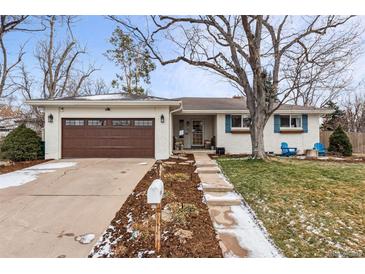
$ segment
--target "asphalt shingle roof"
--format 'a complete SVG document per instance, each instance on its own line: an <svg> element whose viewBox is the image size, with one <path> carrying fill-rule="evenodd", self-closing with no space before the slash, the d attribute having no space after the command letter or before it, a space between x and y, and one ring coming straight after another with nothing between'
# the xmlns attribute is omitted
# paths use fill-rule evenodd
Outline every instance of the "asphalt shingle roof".
<svg viewBox="0 0 365 274"><path fill-rule="evenodd" d="M158 102L167 101L181 101L182 103L183 110L187 111L192 110L222 111L239 110L247 110L246 101L244 97L223 98L217 97L196 97L166 98L159 97L146 95L137 95L123 92L121 93L113 93L97 95L76 96L62 97L56 98L50 100L57 101L149 101L153 102L154 101ZM279 109L282 110L320 110L320 108L309 106L302 106L286 104L282 104Z"/></svg>
<svg viewBox="0 0 365 274"><path fill-rule="evenodd" d="M247 109L246 101L243 97L237 98L214 98L192 97L182 97L177 99L182 101L183 106L183 110L243 110ZM282 110L316 110L320 108L309 106L302 106L286 104L282 104L279 109Z"/></svg>

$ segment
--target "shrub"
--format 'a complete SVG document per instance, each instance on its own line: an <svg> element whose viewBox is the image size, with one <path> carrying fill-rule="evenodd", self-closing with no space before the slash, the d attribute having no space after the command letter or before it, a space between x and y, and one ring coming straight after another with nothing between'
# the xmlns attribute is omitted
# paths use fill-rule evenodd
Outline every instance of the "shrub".
<svg viewBox="0 0 365 274"><path fill-rule="evenodd" d="M10 160L15 161L35 160L41 158L42 154L41 147L41 141L40 137L36 133L36 132L22 124L10 132L5 138L2 144L1 149L2 153L4 157Z"/></svg>
<svg viewBox="0 0 365 274"><path fill-rule="evenodd" d="M329 139L329 146L328 151L345 156L351 156L352 154L352 145L347 135L340 125L338 126L331 135Z"/></svg>
<svg viewBox="0 0 365 274"><path fill-rule="evenodd" d="M182 183L187 182L190 178L190 176L184 173L168 173L164 175L163 178L166 183L170 183L170 185L171 187L173 183Z"/></svg>

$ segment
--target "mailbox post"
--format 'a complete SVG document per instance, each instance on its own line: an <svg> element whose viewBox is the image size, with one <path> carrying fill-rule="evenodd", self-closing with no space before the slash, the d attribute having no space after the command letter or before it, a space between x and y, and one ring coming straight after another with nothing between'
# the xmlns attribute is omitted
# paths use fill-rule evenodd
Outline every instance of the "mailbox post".
<svg viewBox="0 0 365 274"><path fill-rule="evenodd" d="M158 254L160 252L161 242L161 202L164 192L164 185L162 181L163 180L157 179L152 182L152 183L148 189L147 194L147 203L151 205L151 207L155 209L155 249Z"/></svg>

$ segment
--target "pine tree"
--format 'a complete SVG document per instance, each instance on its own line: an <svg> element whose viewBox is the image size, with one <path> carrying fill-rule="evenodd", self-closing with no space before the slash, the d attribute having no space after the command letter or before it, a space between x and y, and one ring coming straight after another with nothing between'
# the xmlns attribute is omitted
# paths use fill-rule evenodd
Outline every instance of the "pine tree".
<svg viewBox="0 0 365 274"><path fill-rule="evenodd" d="M338 126L335 130L331 135L329 139L329 146L328 151L345 156L351 156L352 154L352 145L346 133L342 128L341 126Z"/></svg>

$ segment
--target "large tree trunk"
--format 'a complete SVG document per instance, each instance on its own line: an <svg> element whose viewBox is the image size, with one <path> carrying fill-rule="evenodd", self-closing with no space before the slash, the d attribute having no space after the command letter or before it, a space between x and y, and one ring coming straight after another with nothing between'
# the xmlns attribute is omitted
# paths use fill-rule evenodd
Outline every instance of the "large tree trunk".
<svg viewBox="0 0 365 274"><path fill-rule="evenodd" d="M265 152L264 143L264 129L266 122L266 120L261 113L255 113L252 117L251 134L252 156L253 159L266 159L267 157Z"/></svg>

